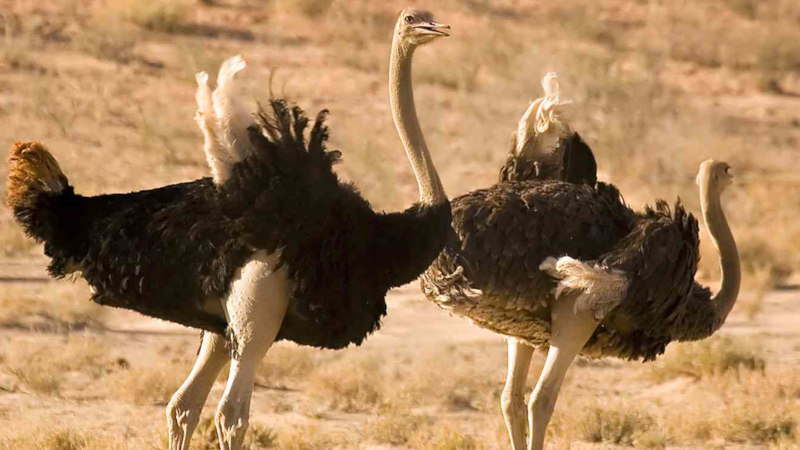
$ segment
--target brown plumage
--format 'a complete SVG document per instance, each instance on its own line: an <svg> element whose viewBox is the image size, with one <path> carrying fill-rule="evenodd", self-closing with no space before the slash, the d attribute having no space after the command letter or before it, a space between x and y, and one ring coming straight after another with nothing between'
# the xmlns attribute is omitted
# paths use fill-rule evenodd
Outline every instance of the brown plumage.
<svg viewBox="0 0 800 450"><path fill-rule="evenodd" d="M9 171L7 182L7 204L10 210L26 207L36 196L30 193L59 192L68 186L68 181L57 162L50 153L46 151L40 142L16 142L10 150L7 160Z"/></svg>
<svg viewBox="0 0 800 450"><path fill-rule="evenodd" d="M561 133L555 137L535 133L521 146L518 132L496 185L460 196L452 201L453 217L452 230L444 250L421 278L424 294L439 306L494 332L517 338L535 347L547 347L550 337L550 305L559 282L539 267L547 258L570 257L596 266L595 272L601 276L620 272L628 282L622 298L592 300L605 302L603 307L596 305L596 315L603 320L581 353L588 356L614 356L630 359L650 360L663 353L669 341L698 339L709 335L725 321L711 302L711 292L694 281L699 255L698 222L678 201L672 212L665 201L658 200L655 207L638 214L627 206L616 188L608 184L596 182L596 163L590 147L557 114L549 113L553 117L548 132ZM521 131L533 115L530 108L519 124ZM554 146L542 146L549 140Z"/></svg>
<svg viewBox="0 0 800 450"><path fill-rule="evenodd" d="M698 175L703 213L712 239L720 252L723 280L720 292L712 298L710 290L695 283L699 245L697 220L677 202L673 211L661 200L640 214L629 209L614 186L596 182L596 165L590 149L549 106L559 105L557 83L549 95L533 103L520 122L515 143L496 185L457 197L452 202L453 225L443 252L420 278L425 296L442 308L470 319L474 324L509 337L509 371L500 401L513 449L543 450L546 428L567 369L577 354L595 357L610 356L647 361L662 353L669 342L704 338L720 328L738 296L740 274L737 250L720 205L719 195L731 179L726 163L704 162ZM524 410L523 389L534 347L550 348L538 381L530 396L527 415ZM525 420L531 418L527 446L525 442Z"/></svg>

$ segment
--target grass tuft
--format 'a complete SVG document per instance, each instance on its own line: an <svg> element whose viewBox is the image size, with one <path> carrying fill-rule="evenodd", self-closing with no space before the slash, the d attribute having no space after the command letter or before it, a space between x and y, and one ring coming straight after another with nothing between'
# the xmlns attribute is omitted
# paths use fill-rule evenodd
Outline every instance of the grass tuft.
<svg viewBox="0 0 800 450"><path fill-rule="evenodd" d="M183 0L123 0L113 4L112 8L121 17L147 30L171 33L184 31L190 24L189 16L190 10L189 4Z"/></svg>
<svg viewBox="0 0 800 450"><path fill-rule="evenodd" d="M653 432L657 427L655 419L647 413L641 410L624 405L610 406L606 404L595 404L586 407L576 419L575 427L579 438L586 441L600 443L623 445L631 445L642 436L646 437L648 441L653 441Z"/></svg>
<svg viewBox="0 0 800 450"><path fill-rule="evenodd" d="M0 448L9 449L54 450L114 450L127 448L126 443L103 436L92 435L76 429L66 427L64 428L43 428L19 432L7 437L0 437Z"/></svg>
<svg viewBox="0 0 800 450"><path fill-rule="evenodd" d="M271 448L276 448L278 440L277 435L272 429L262 425L251 423L248 428L243 447L243 450L257 450ZM201 420L197 427L192 440L192 447L201 450L215 450L219 449L219 441L213 417L209 416ZM163 442L166 446L166 435Z"/></svg>
<svg viewBox="0 0 800 450"><path fill-rule="evenodd" d="M722 337L713 337L702 341L690 343L674 343L663 357L652 365L649 372L652 378L659 381L663 381L680 376L689 376L698 379L741 369L756 371L764 371L766 363L754 345L741 339L742 338Z"/></svg>
<svg viewBox="0 0 800 450"><path fill-rule="evenodd" d="M83 338L69 337L55 345L47 342L19 341L3 350L4 369L15 377L21 383L34 392L49 395L58 395L65 373L78 372L97 379L109 369L109 349L96 338Z"/></svg>
<svg viewBox="0 0 800 450"><path fill-rule="evenodd" d="M173 363L154 368L150 367L131 368L116 373L109 381L116 398L138 405L166 405L171 397L181 384L189 372L190 364L181 364Z"/></svg>

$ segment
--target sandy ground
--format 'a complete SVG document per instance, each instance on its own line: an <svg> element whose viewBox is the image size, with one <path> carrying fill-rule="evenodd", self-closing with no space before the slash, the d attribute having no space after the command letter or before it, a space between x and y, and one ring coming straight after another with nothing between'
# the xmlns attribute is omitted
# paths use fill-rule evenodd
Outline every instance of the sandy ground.
<svg viewBox="0 0 800 450"><path fill-rule="evenodd" d="M70 378L57 397L32 393L10 374L0 369L0 418L5 429L41 424L75 427L83 432L108 434L122 438L129 448L157 448L164 444L156 437L164 426L163 405L136 405L97 392L85 376L69 373ZM460 357L467 357L476 365L493 364L497 366L495 386L498 390L503 383L505 342L502 337L473 326L466 320L451 316L424 300L415 283L392 291L387 300L389 311L382 329L365 343L360 351L378 351L393 355L413 355L418 352L458 349ZM114 356L144 366L171 360L190 361L198 343L198 333L190 329L119 310L109 310L103 318L104 327L76 330L66 333L45 333L27 329L0 329L0 350L23 340L45 342L53 346L62 345L68 335L97 336L113 350ZM570 372L565 390L579 390L598 399L624 397L639 402L655 402L665 408L690 404L701 400L689 379L681 378L655 383L636 377L644 365L614 360L580 361ZM736 309L721 334L757 339L767 364L800 368L800 291L793 285L767 293L761 313L752 321ZM323 401L299 389L271 385L264 379L255 389L250 420L280 432L303 426L313 426L321 432L358 434L359 430L376 417L374 413L319 410L311 415L306 409L292 408L293 404L311 404ZM446 421L452 426L479 439L487 448L504 448L499 409L493 411L475 410L435 411L436 419ZM48 281L41 270L43 261L25 260L0 262L0 289L21 285L38 295L44 295L58 282ZM204 414L210 415L225 386L220 379L213 389ZM358 448L396 448L362 443ZM585 443L572 448L606 448ZM541 355L537 354L534 369L540 364ZM593 380L602 380L602 385L592 385ZM387 359L386 364L398 363Z"/></svg>

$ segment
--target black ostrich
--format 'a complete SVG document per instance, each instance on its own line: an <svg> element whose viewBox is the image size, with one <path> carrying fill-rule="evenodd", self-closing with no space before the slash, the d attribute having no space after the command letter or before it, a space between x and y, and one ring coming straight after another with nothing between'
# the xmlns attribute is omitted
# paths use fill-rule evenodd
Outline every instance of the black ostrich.
<svg viewBox="0 0 800 450"><path fill-rule="evenodd" d="M306 345L336 349L359 343L378 328L386 312L385 295L389 289L411 281L426 268L442 248L451 222L450 206L428 152L416 115L411 84L411 57L416 47L448 34L448 26L434 22L429 13L406 10L396 24L392 48L390 94L395 123L419 184L420 201L403 212L387 214L373 211L353 186L340 182L332 169L341 153L325 149L329 130L323 123L325 112L319 113L307 139L303 136L309 122L300 109L274 100L269 111L260 111L254 124L236 95L236 73L246 66L240 58L231 58L221 67L216 90L211 94L205 73L198 74L198 123L206 138L205 151L214 177L135 193L86 197L76 194L51 154L36 142L16 143L9 155L8 205L29 236L44 243L51 275L60 278L78 270L92 288L94 302L132 310L206 331L193 370L167 407L171 449L186 449L211 386L223 365L231 359L229 380L215 416L221 449L241 449L248 421L249 406L257 364L274 341L284 339Z"/></svg>
<svg viewBox="0 0 800 450"><path fill-rule="evenodd" d="M474 324L509 337L509 371L502 397L502 407L513 449L525 448L526 419L523 390L534 347L549 348L546 363L528 404L528 449L543 449L545 432L567 369L578 354L593 357L613 356L633 360L650 361L663 352L668 342L703 339L721 328L738 295L740 277L738 252L720 205L720 193L731 181L728 164L709 161L702 164L698 175L703 215L710 234L719 251L723 277L721 291L712 298L710 290L694 282L698 259L698 223L678 202L672 212L663 200L640 214L629 209L614 186L595 182L594 161L591 151L557 114L557 108L540 107L536 115L545 125L531 139L542 145L541 150L527 153L514 150L501 172L501 183L453 199L453 227L444 250L421 278L425 296L442 308L470 319ZM524 116L519 128L532 128L535 121Z"/></svg>

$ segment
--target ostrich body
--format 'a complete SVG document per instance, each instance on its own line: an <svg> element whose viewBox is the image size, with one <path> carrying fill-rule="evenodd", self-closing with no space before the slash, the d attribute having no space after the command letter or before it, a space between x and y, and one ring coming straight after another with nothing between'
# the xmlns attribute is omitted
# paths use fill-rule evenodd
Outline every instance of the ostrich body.
<svg viewBox="0 0 800 450"><path fill-rule="evenodd" d="M302 111L281 101L271 101L271 110L259 112L255 125L237 92L236 76L246 65L238 56L223 63L213 94L206 73L197 74L198 124L205 137L205 151L213 178L133 193L86 197L75 194L53 156L39 143L17 143L9 155L8 204L29 235L45 244L45 253L51 258L50 273L57 278L79 270L92 288L94 301L205 330L195 367L166 407L171 449L186 449L215 378L226 362L231 361L229 378L215 416L221 449L241 449L248 422L249 408L257 364L275 340L284 339L316 347L337 348L359 343L379 327L386 310L385 295L389 288L410 282L429 265L443 246L451 218L449 204L427 150L415 112L410 77L413 49L448 33L448 26L434 22L430 14L406 9L397 22L392 47L391 101L395 123L419 184L420 201L402 213L376 213L351 185L340 182L331 168L341 155L324 147L328 132L321 112L306 139L303 134L309 124Z"/></svg>
<svg viewBox="0 0 800 450"><path fill-rule="evenodd" d="M556 152L524 154L513 149L497 185L465 194L452 201L453 226L444 250L421 278L423 292L435 304L478 325L509 338L509 371L501 403L513 449L525 448L526 415L522 392L534 347L549 349L545 365L528 403L528 449L543 449L545 432L565 373L576 355L648 361L663 353L668 342L703 339L722 326L738 295L740 275L737 249L721 208L719 194L731 182L727 164L709 161L702 164L698 176L704 221L720 253L723 281L721 289L715 296L694 280L698 259L698 223L678 201L673 211L662 201L638 214L625 204L615 186L594 182L591 152L576 135L561 133L562 138L549 140L561 146L563 159ZM523 116L520 128L532 118Z"/></svg>

